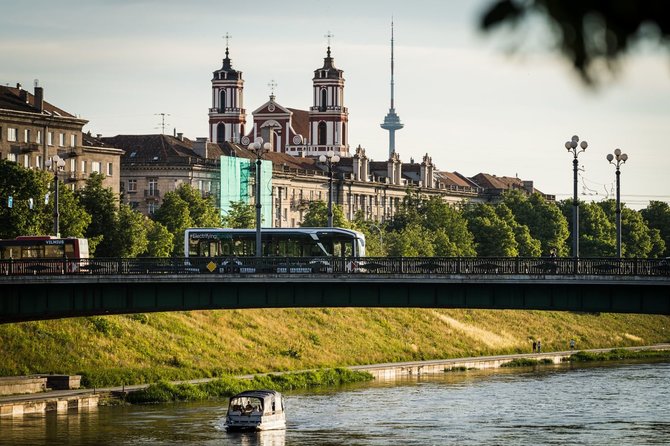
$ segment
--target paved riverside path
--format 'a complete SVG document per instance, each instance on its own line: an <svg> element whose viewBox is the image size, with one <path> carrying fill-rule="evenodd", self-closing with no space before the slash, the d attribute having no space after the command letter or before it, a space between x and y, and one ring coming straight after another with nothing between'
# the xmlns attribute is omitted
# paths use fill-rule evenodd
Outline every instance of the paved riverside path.
<svg viewBox="0 0 670 446"><path fill-rule="evenodd" d="M633 351L650 350L670 350L670 343L633 347L621 347L580 350L555 351L536 353L529 353L444 359L352 366L343 367L357 371L366 371L372 373L375 378L382 379L386 377L395 378L402 376L414 376L422 374L430 374L443 373L445 369L455 368L465 364L477 369L490 368L485 364L498 364L511 361L515 359L531 359L540 360L546 358L553 358L556 363L555 358L562 358L567 357L579 351L594 353L608 352L615 349L621 349ZM0 397L0 404L15 402L32 402L70 397L95 393L104 394L130 392L146 388L149 384L134 385L99 388L49 391L42 393L4 396ZM258 375L297 373L303 372L308 370L295 370L297 371L274 372L243 375L238 375L237 378L250 379ZM184 383L197 384L215 380L218 378L204 378L184 381L175 381L175 383Z"/></svg>

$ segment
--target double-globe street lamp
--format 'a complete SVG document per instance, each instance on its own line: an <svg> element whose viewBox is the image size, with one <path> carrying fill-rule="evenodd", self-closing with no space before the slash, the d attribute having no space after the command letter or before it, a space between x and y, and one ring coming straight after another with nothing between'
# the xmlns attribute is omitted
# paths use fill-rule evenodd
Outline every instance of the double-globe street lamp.
<svg viewBox="0 0 670 446"><path fill-rule="evenodd" d="M55 237L60 238L59 225L59 182L58 175L59 171L63 170L65 165L65 161L57 155L53 156L45 161L45 166L48 171L53 171L54 175L54 209L53 213L54 221L54 233Z"/></svg>
<svg viewBox="0 0 670 446"><path fill-rule="evenodd" d="M620 189L620 166L626 162L628 158L627 154L620 152L622 151L618 148L614 150L614 154L608 154L606 157L610 164L615 165L616 171L616 235L617 257L621 258L622 239L621 218Z"/></svg>
<svg viewBox="0 0 670 446"><path fill-rule="evenodd" d="M261 168L263 155L271 150L272 146L269 142L264 142L263 137L257 137L254 142L248 145L248 149L256 155L256 179L255 177L256 188L255 195L256 201L255 205L256 209L256 257L262 257L261 234L261 206L262 208L261 199Z"/></svg>
<svg viewBox="0 0 670 446"><path fill-rule="evenodd" d="M325 155L323 154L319 157L319 161L327 165L329 178L328 189L328 227L333 227L333 211L332 207L333 203L333 199L332 195L333 189L333 172L332 168L334 163L340 162L340 156L336 154L330 149Z"/></svg>
<svg viewBox="0 0 670 446"><path fill-rule="evenodd" d="M571 139L565 143L565 148L574 155L573 164L573 187L573 226L572 234L573 238L572 249L575 261L579 258L579 212L578 189L578 155L586 150L589 144L585 141L579 142L579 137L575 134Z"/></svg>

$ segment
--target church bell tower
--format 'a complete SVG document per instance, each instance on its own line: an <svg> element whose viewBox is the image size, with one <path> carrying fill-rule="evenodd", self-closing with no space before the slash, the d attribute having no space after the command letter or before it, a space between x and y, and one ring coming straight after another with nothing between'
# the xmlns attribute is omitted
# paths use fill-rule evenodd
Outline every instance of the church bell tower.
<svg viewBox="0 0 670 446"><path fill-rule="evenodd" d="M227 43L222 68L213 72L212 87L212 105L209 111L209 125L210 141L218 143L229 142L239 143L245 132L246 114L243 103L243 85L242 72L233 69L229 54L228 41ZM231 36L225 35L226 41Z"/></svg>

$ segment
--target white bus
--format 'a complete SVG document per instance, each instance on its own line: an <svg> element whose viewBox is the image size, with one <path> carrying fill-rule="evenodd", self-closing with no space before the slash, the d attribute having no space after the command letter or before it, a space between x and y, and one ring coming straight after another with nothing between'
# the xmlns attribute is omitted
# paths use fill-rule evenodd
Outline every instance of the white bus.
<svg viewBox="0 0 670 446"><path fill-rule="evenodd" d="M262 257L339 257L344 258L365 256L365 237L362 233L352 230L340 228L263 228L261 232L262 248ZM235 257L239 258L256 256L256 229L202 228L190 228L185 231L184 242L185 257L226 258Z"/></svg>

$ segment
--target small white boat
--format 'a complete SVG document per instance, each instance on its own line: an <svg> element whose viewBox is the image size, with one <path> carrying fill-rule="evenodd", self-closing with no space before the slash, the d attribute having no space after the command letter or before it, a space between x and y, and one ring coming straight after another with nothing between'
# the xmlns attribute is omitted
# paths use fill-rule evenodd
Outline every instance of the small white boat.
<svg viewBox="0 0 670 446"><path fill-rule="evenodd" d="M272 390L254 390L250 391L246 391L231 397L226 417L225 427L227 431L257 431L264 430L285 429L284 399L279 392Z"/></svg>

